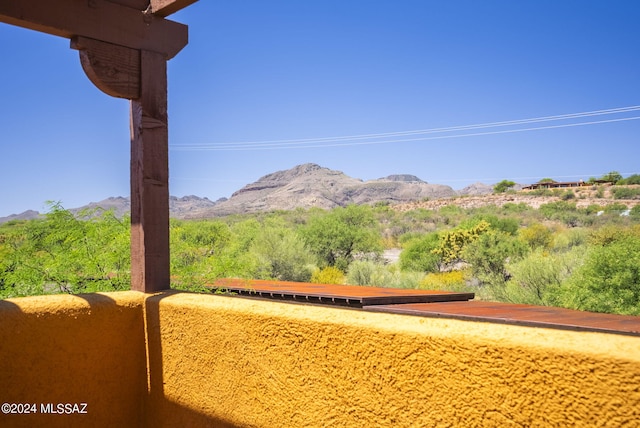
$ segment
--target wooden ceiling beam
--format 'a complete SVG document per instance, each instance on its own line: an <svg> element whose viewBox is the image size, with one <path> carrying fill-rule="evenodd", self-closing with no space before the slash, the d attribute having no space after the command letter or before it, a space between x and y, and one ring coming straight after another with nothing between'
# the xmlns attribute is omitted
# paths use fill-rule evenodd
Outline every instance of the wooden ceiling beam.
<svg viewBox="0 0 640 428"><path fill-rule="evenodd" d="M178 11L196 2L198 0L151 0L151 9L153 14L158 16L165 17Z"/></svg>
<svg viewBox="0 0 640 428"><path fill-rule="evenodd" d="M138 10L139 11L143 11L147 9L150 3L150 0L109 0L109 1Z"/></svg>
<svg viewBox="0 0 640 428"><path fill-rule="evenodd" d="M188 26L164 19L159 14L158 16L105 0L1 0L0 5L0 22L6 23L70 39L79 36L134 49L149 51L163 54L167 60L175 56L188 42ZM191 0L164 0L166 12L186 3Z"/></svg>

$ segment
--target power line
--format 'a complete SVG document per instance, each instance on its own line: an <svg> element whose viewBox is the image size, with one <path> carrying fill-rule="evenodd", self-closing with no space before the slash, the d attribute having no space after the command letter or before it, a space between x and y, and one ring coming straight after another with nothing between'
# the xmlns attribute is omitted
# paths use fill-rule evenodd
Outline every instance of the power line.
<svg viewBox="0 0 640 428"><path fill-rule="evenodd" d="M314 148L384 144L406 142L425 141L448 138L456 138L489 135L522 132L609 123L639 119L640 116L585 122L578 122L549 126L521 128L474 133L460 134L459 131L475 130L564 120L632 112L640 110L640 106L626 107L544 117L450 127L376 134L367 134L337 137L290 140L268 140L264 141L200 144L172 145L171 150L190 151L223 151L281 149L291 149ZM436 133L447 133L451 134L432 137L406 138L386 140L378 140L384 138L434 134Z"/></svg>
<svg viewBox="0 0 640 428"><path fill-rule="evenodd" d="M272 140L249 142L241 142L225 143L232 146L241 145L253 145L270 144L289 143L298 144L306 142L322 142L374 138L378 138L405 135L424 134L455 131L471 129L495 127L558 120L562 120L608 114L615 114L640 110L640 106L631 106L628 107L609 109L578 113L516 120L470 125L419 130L386 133L355 135L349 136L286 140Z"/></svg>

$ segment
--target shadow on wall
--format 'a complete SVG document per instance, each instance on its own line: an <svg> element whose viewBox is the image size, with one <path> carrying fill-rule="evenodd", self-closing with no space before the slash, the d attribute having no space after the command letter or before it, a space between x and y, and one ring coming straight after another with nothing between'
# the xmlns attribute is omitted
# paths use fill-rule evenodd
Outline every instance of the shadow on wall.
<svg viewBox="0 0 640 428"><path fill-rule="evenodd" d="M0 427L133 426L159 427L164 426L233 427L233 425L166 399L163 394L162 357L159 333L159 302L165 295L147 298L145 308L149 318L149 354L145 345L145 324L142 308L145 295L137 292L103 294L39 296L0 301L0 404L8 403L9 407L0 412ZM150 370L147 375L147 358Z"/></svg>
<svg viewBox="0 0 640 428"><path fill-rule="evenodd" d="M181 292L168 291L161 294L149 297L144 302L148 364L148 383L147 394L145 398L145 427L184 427L188 426L199 427L234 428L238 426L231 423L200 412L167 399L164 392L164 372L161 335L160 304L163 299Z"/></svg>

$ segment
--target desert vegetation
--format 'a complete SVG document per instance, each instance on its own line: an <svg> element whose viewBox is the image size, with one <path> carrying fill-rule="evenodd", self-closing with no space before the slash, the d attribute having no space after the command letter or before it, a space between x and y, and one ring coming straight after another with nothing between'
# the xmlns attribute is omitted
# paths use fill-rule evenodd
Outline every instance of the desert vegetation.
<svg viewBox="0 0 640 428"><path fill-rule="evenodd" d="M355 205L327 210L315 208L231 216L201 220L171 220L171 270L174 288L205 292L205 285L219 278L232 277L409 288L472 291L478 299L563 307L592 311L640 315L640 204L629 208L621 196L614 204L578 206L579 194L571 198L556 198L535 208L523 203L508 203L470 208L450 204L434 209L398 207L386 203ZM54 202L45 216L38 220L14 221L0 225L0 298L37 294L72 293L127 289L129 285L129 219L116 217L111 211L83 212L75 215ZM385 249L400 251L399 261L393 263L384 257Z"/></svg>

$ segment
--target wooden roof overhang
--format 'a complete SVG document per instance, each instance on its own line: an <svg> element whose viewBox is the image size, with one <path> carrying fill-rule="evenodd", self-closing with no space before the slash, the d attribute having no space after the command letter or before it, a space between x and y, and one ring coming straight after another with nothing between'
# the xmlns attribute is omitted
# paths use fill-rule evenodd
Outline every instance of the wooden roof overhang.
<svg viewBox="0 0 640 428"><path fill-rule="evenodd" d="M170 288L169 262L168 132L166 63L188 44L188 26L164 19L198 0L1 0L0 5L0 22L70 39L72 48L79 50L82 67L89 78L99 89L112 96L131 100L130 120L131 140L131 262L132 290L152 292Z"/></svg>

